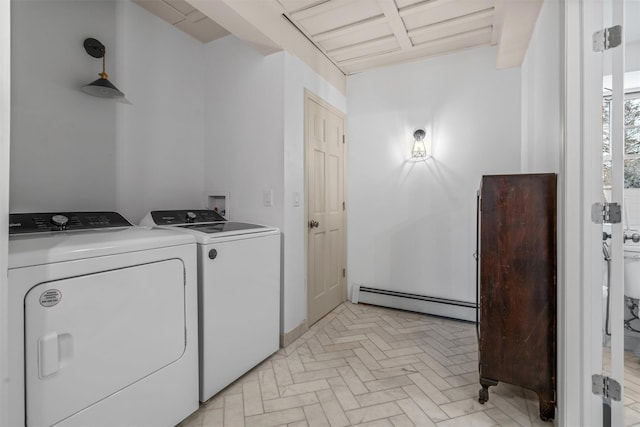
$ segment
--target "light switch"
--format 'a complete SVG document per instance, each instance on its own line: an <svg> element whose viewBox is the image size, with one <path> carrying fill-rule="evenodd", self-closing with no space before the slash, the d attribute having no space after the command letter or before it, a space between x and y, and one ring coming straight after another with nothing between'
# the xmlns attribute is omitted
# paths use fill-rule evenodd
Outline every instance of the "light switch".
<svg viewBox="0 0 640 427"><path fill-rule="evenodd" d="M269 207L273 206L273 189L269 189L269 190L264 191L263 198L264 206Z"/></svg>

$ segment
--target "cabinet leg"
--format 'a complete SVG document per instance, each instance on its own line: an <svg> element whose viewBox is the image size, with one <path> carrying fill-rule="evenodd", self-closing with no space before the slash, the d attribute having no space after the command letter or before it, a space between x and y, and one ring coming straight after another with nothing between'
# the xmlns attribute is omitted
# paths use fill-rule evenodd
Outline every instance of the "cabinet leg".
<svg viewBox="0 0 640 427"><path fill-rule="evenodd" d="M540 397L539 402L540 418L544 421L549 421L554 419L555 415L555 403L550 399Z"/></svg>
<svg viewBox="0 0 640 427"><path fill-rule="evenodd" d="M483 404L487 402L489 398L488 387L482 386L484 387L479 390L479 395L478 399L479 403Z"/></svg>
<svg viewBox="0 0 640 427"><path fill-rule="evenodd" d="M488 389L490 386L494 386L498 384L498 381L493 380L484 378L480 378L480 384L483 388L479 390L479 395L478 399L479 403L483 404L487 402L489 398L489 394Z"/></svg>

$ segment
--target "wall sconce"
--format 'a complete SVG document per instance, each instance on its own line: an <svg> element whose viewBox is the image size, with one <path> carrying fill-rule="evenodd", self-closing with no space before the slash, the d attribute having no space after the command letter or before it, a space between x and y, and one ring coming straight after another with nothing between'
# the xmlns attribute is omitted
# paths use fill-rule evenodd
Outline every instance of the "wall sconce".
<svg viewBox="0 0 640 427"><path fill-rule="evenodd" d="M91 56L95 58L102 58L103 65L102 72L99 74L100 78L82 87L82 91L91 95L104 98L121 98L125 96L124 93L117 89L109 80L105 70L106 64L106 50L104 45L97 40L92 38L88 38L84 40L84 47L86 52Z"/></svg>
<svg viewBox="0 0 640 427"><path fill-rule="evenodd" d="M411 157L415 159L423 159L427 158L431 156L431 143L425 143L424 139L427 133L422 129L418 129L413 133L414 141L413 146L411 152Z"/></svg>

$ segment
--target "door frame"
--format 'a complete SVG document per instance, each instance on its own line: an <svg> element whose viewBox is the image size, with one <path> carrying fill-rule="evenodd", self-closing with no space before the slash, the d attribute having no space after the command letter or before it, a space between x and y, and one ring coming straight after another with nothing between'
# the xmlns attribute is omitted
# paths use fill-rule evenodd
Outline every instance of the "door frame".
<svg viewBox="0 0 640 427"><path fill-rule="evenodd" d="M309 239L308 226L310 218L308 201L309 197L308 162L308 137L307 102L310 100L317 103L342 118L343 122L343 132L346 140L346 114L335 107L325 100L305 87L303 101L304 109L303 113L304 119L304 138L303 142L304 170L304 225L305 265L305 308L307 328L311 326L309 323L308 275L309 267ZM348 277L347 260L347 211L345 208L343 218L343 240L342 244L343 258L343 263L346 273L342 283L342 301L347 301L347 281ZM347 145L345 141L343 155L343 187L344 201L348 207L347 198L347 163L346 159L347 155Z"/></svg>
<svg viewBox="0 0 640 427"><path fill-rule="evenodd" d="M603 422L602 397L594 395L591 390L591 374L602 372L602 277L601 226L591 222L591 205L602 200L601 170L602 166L601 140L602 136L601 121L602 53L593 52L591 41L593 33L603 28L603 0L565 0L563 10L564 41L563 48L563 88L561 168L559 202L559 267L559 306L564 308L559 317L558 356L558 426L601 426Z"/></svg>

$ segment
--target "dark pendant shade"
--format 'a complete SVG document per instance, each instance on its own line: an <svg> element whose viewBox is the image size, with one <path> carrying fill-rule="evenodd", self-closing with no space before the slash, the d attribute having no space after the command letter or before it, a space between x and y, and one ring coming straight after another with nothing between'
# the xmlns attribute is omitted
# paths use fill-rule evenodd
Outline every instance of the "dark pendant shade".
<svg viewBox="0 0 640 427"><path fill-rule="evenodd" d="M100 78L82 87L82 91L91 95L104 98L119 98L124 97L124 93L117 89L108 79L100 77Z"/></svg>

